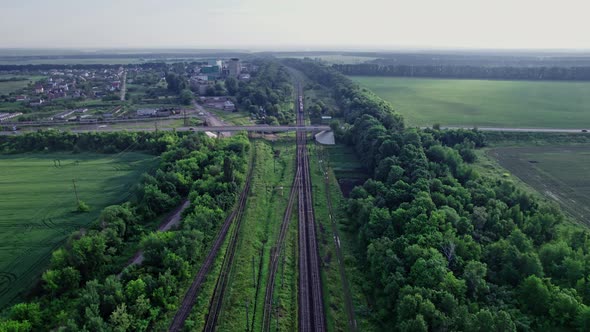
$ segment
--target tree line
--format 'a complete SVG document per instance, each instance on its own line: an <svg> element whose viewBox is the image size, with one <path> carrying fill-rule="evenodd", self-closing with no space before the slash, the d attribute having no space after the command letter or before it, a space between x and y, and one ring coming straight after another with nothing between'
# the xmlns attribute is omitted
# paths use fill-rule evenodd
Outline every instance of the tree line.
<svg viewBox="0 0 590 332"><path fill-rule="evenodd" d="M313 80L328 87L343 113L346 123L338 134L354 148L372 178L353 190L345 208L348 216L346 227L356 238L354 250L361 265L358 269L364 276L363 289L370 307L362 311L383 331L514 331L573 330L586 331L590 329L590 233L584 228L570 224L556 206L543 202L518 189L511 180L489 177L479 173L471 164L477 159L473 149L486 144L484 135L476 130L449 131L432 129L422 130L404 128L402 119L388 104L378 101L374 95L361 89L334 69L313 62L296 60L289 63ZM363 104L370 109L359 109Z"/></svg>
<svg viewBox="0 0 590 332"><path fill-rule="evenodd" d="M399 77L451 78L470 79L495 79L518 80L562 80L583 81L590 80L590 67L549 67L529 66L525 67L509 66L478 66L456 65L391 65L369 64L336 64L332 66L337 70L346 75L386 76Z"/></svg>
<svg viewBox="0 0 590 332"><path fill-rule="evenodd" d="M135 196L127 202L105 208L98 219L87 229L76 232L69 237L64 246L53 252L49 267L42 275L41 288L29 302L17 304L7 310L0 320L0 331L131 331L166 330L170 319L176 310L188 284L202 261L220 225L237 198L238 191L245 178L250 146L245 134L222 140L212 140L201 134L180 135L172 132L147 135L167 142L158 168L154 173L144 174L132 192ZM176 229L164 232L156 232L154 223L181 203L185 199L190 200L190 206L184 211L182 220ZM144 257L143 263L124 268L138 241ZM68 145L53 148L69 151Z"/></svg>
<svg viewBox="0 0 590 332"><path fill-rule="evenodd" d="M255 62L259 67L258 71L252 76L250 82L238 81L234 78L229 78L224 82L229 95L235 96L240 107L254 115L260 122L268 124L285 124L292 123L295 118L292 106L293 96L293 88L291 84L291 77L285 67L274 61L264 61L260 62Z"/></svg>

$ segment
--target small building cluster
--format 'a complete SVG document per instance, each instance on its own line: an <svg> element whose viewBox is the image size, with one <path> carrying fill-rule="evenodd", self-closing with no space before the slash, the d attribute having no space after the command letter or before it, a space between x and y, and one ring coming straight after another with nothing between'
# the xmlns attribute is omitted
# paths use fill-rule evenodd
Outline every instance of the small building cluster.
<svg viewBox="0 0 590 332"><path fill-rule="evenodd" d="M175 108L161 108L157 109L153 108L145 108L143 109L138 109L136 112L136 116L141 118L141 117L145 118L146 117L166 117L170 116L174 114L178 114L180 112Z"/></svg>
<svg viewBox="0 0 590 332"><path fill-rule="evenodd" d="M16 101L21 102L28 102L33 106L37 106L41 104L45 101L49 101L60 98L76 98L99 99L109 94L120 90L125 70L121 67L117 69L108 68L91 70L85 69L55 69L40 73L48 78L36 82L32 87L25 88L22 94L15 97Z"/></svg>
<svg viewBox="0 0 590 332"><path fill-rule="evenodd" d="M205 106L217 109L228 111L232 111L236 110L236 107L234 103L227 97L200 97L199 99L201 103Z"/></svg>
<svg viewBox="0 0 590 332"><path fill-rule="evenodd" d="M250 72L255 71L255 67L249 64L244 64L239 58L232 58L228 60L222 60L212 59L194 68L192 76L190 78L190 86L200 95L205 95L207 91L207 88L214 85L216 80L232 77L240 80L247 81L250 79Z"/></svg>
<svg viewBox="0 0 590 332"><path fill-rule="evenodd" d="M18 112L14 112L16 113L0 113L0 122L1 122L14 118L23 114L24 113Z"/></svg>

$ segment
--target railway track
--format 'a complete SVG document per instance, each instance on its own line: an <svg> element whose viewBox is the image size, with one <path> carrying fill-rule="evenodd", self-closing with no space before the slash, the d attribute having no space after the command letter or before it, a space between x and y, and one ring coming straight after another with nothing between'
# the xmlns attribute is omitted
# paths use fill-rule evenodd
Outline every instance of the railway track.
<svg viewBox="0 0 590 332"><path fill-rule="evenodd" d="M304 132L297 132L297 159L298 171L301 175L298 182L299 198L298 206L299 218L299 330L303 332L310 331L326 331L320 273L319 256L314 215L309 158L306 144L307 136ZM298 87L297 126L305 126L302 90L301 86Z"/></svg>
<svg viewBox="0 0 590 332"><path fill-rule="evenodd" d="M279 262L284 241L292 214L292 210L295 199L295 195L298 191L297 185L300 181L301 173L300 166L298 165L289 196L288 202L282 222L277 242L271 250L268 279L265 292L263 314L263 331L269 331L270 329L271 316L273 308L273 297L276 275L278 270Z"/></svg>
<svg viewBox="0 0 590 332"><path fill-rule="evenodd" d="M227 249L222 263L222 267L215 287L213 296L210 302L209 309L206 319L206 323L203 330L207 332L211 331L215 331L223 303L223 301L233 265L236 247L239 234L244 214L246 199L240 205L239 203L235 218L235 226L231 235L230 242ZM254 165L255 160L255 156L251 164ZM249 180L247 190L249 190ZM256 151L254 151L254 156L256 155Z"/></svg>
<svg viewBox="0 0 590 332"><path fill-rule="evenodd" d="M172 332L176 332L181 330L193 307L198 293L204 281L214 262L221 247L234 220L242 215L250 189L250 185L254 166L254 159L249 169L244 187L240 195L237 206L225 220L213 244L213 245L184 298L179 309L175 315L168 331ZM232 242L236 241L235 237Z"/></svg>

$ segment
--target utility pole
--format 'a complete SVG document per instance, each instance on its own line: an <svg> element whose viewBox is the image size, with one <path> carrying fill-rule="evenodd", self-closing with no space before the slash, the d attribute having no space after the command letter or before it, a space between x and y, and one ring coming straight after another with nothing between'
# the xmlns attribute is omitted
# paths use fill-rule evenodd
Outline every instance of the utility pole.
<svg viewBox="0 0 590 332"><path fill-rule="evenodd" d="M279 312L278 301L275 300L276 316L276 331L278 332L279 330Z"/></svg>
<svg viewBox="0 0 590 332"><path fill-rule="evenodd" d="M249 307L247 299L245 302L246 314L246 327L245 331L248 332L249 330L249 309L248 311Z"/></svg>
<svg viewBox="0 0 590 332"><path fill-rule="evenodd" d="M253 281L253 287L256 288L256 281L255 264L255 259L253 255L252 258L252 265Z"/></svg>
<svg viewBox="0 0 590 332"><path fill-rule="evenodd" d="M75 179L72 179L74 191L75 192L76 200L77 205L79 205L79 196L78 196L76 184Z"/></svg>
<svg viewBox="0 0 590 332"><path fill-rule="evenodd" d="M187 126L188 124L186 112L186 109L183 110L184 120L184 126Z"/></svg>

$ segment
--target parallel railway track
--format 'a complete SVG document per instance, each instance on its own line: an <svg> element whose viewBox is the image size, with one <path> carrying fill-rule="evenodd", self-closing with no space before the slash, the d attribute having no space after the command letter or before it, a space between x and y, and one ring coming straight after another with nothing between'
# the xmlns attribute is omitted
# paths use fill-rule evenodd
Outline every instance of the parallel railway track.
<svg viewBox="0 0 590 332"><path fill-rule="evenodd" d="M298 206L299 216L299 318L299 331L326 331L321 282L319 253L318 249L314 214L309 158L306 144L307 137L305 133L297 132L297 163L300 174L298 187L299 191L299 202ZM305 125L302 90L299 85L298 94L297 125L301 126Z"/></svg>
<svg viewBox="0 0 590 332"><path fill-rule="evenodd" d="M250 185L254 166L253 160L249 169L244 187L240 195L237 206L225 220L207 256L185 296L168 330L171 332L176 332L181 330L193 307L197 296L204 281L213 264L229 230L234 220L242 215L244 210L250 189ZM237 240L233 237L232 242Z"/></svg>

